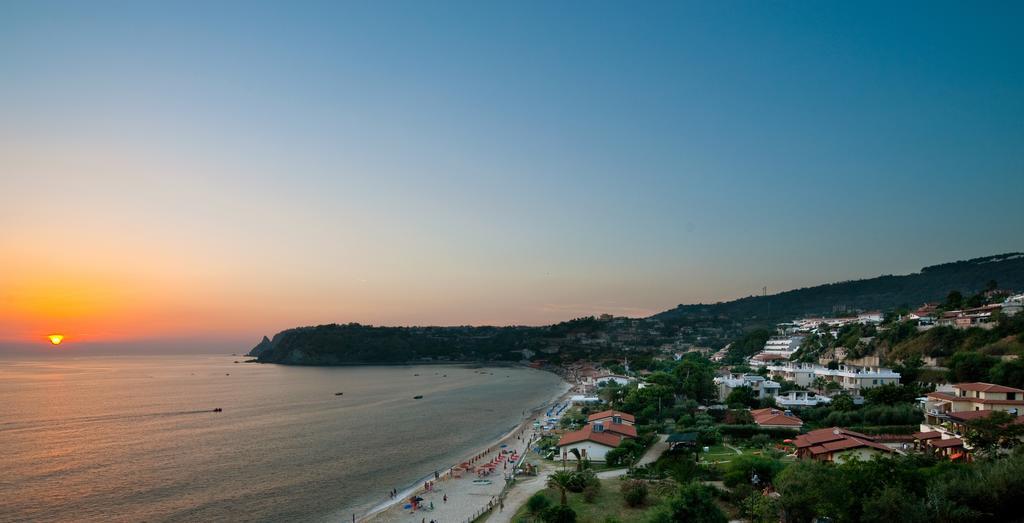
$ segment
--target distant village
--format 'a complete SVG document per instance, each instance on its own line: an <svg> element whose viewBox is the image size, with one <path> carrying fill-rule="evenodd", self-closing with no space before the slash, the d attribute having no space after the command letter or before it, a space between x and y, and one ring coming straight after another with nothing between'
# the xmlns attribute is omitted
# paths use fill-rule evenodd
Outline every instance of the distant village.
<svg viewBox="0 0 1024 523"><path fill-rule="evenodd" d="M557 359L567 351L556 344L528 357L531 366L558 371L573 385L566 412L536 427L542 436L535 452L554 466L601 469L624 467L620 480L720 482L715 509L733 520L779 521L784 510L806 509L825 517L844 520L819 508L799 507L793 488L806 488L797 474L811 473L790 463L807 462L831 466L819 474L839 474L875 460L919 456L928 461L896 461L894 466L920 469L946 462L968 467L972 474L986 474L996 459L1024 465L1024 415L1024 388L988 381L1000 373L977 374L984 379L958 381L957 357L965 351L894 359L887 350L928 340L928 331L939 329L958 340L994 340L989 347L1011 344L1009 355L980 347L990 369L1024 370L1019 354L1024 342L1024 294L999 291L972 297L970 306L954 307L961 300L955 296L943 303L925 303L911 310L869 311L802 317L777 324L754 350L739 347L755 337L738 335L741 325L723 318L674 327L656 319L631 319L602 315L594 319L604 327L567 334L568 347L607 347L619 350L620 358L584 359ZM928 488L948 488L939 480L932 480Z"/></svg>

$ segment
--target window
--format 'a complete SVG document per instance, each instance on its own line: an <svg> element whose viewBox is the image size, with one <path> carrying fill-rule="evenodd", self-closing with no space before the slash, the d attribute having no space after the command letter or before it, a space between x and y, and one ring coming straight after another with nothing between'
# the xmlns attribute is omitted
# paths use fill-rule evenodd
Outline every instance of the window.
<svg viewBox="0 0 1024 523"><path fill-rule="evenodd" d="M1007 400L1015 400L1016 398L1016 394L1014 393L1007 393Z"/></svg>

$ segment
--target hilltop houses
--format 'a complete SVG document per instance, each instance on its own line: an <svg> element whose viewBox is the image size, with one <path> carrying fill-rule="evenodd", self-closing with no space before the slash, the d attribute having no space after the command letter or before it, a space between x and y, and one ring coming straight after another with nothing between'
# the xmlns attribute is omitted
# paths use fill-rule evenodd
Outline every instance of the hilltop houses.
<svg viewBox="0 0 1024 523"><path fill-rule="evenodd" d="M796 363L790 363L785 365L771 365L767 367L772 376L790 381L801 387L810 387L820 380L825 383L833 382L838 384L841 389L855 395L859 395L862 391L873 387L890 384L899 384L900 374L887 368L879 367L862 367L850 365L840 365L836 370L818 364Z"/></svg>
<svg viewBox="0 0 1024 523"><path fill-rule="evenodd" d="M819 405L826 405L831 402L831 398L808 391L790 391L786 393L775 396L775 404L780 408L787 409L791 409L809 407L815 407Z"/></svg>
<svg viewBox="0 0 1024 523"><path fill-rule="evenodd" d="M749 387L753 391L756 398L762 399L775 397L779 392L781 385L760 375L754 374L731 374L727 376L721 376L714 378L714 384L718 387L720 400L725 401L733 390L742 387Z"/></svg>
<svg viewBox="0 0 1024 523"><path fill-rule="evenodd" d="M925 416L919 432L915 434L916 445L923 450L930 450L944 456L955 457L956 453L969 451L970 447L961 440L968 423L973 420L990 415L993 411L1005 411L1015 417L1015 423L1024 423L1024 416L1020 416L1024 408L1024 390L1010 387L981 382L955 384L945 390L940 390L930 393L921 401Z"/></svg>

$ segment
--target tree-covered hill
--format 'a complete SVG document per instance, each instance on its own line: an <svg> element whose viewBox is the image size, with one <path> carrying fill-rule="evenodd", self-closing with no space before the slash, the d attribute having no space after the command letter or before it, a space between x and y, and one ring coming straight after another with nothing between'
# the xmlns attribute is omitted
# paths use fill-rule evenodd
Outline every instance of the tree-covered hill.
<svg viewBox="0 0 1024 523"><path fill-rule="evenodd" d="M984 288L989 281L997 281L1001 289L1024 289L1024 252L998 255L925 267L918 273L899 276L887 275L874 278L842 282L798 289L767 296L753 296L727 302L684 305L658 314L652 317L665 321L691 317L711 317L724 316L739 320L759 319L766 323L782 321L809 314L829 314L838 306L853 310L893 309L899 307L915 307L926 302L943 300L952 289L968 293Z"/></svg>
<svg viewBox="0 0 1024 523"><path fill-rule="evenodd" d="M265 339L249 353L261 362L306 365L339 365L369 363L383 364L431 361L517 361L523 359L522 349L530 348L541 334L540 329L525 327L379 327L352 323L323 325L290 329L277 334L272 340Z"/></svg>

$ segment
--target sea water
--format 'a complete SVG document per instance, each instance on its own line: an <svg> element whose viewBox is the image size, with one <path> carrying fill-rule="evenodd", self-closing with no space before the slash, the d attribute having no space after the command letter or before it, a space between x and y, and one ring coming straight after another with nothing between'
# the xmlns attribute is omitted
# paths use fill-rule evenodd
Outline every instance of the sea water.
<svg viewBox="0 0 1024 523"><path fill-rule="evenodd" d="M441 471L494 440L520 422L523 411L545 404L566 388L554 374L518 367L470 367L446 365L337 367L304 367L235 363L239 356L187 356L152 356L0 359L0 521L347 521L381 502L392 488L401 490L436 470Z"/></svg>

